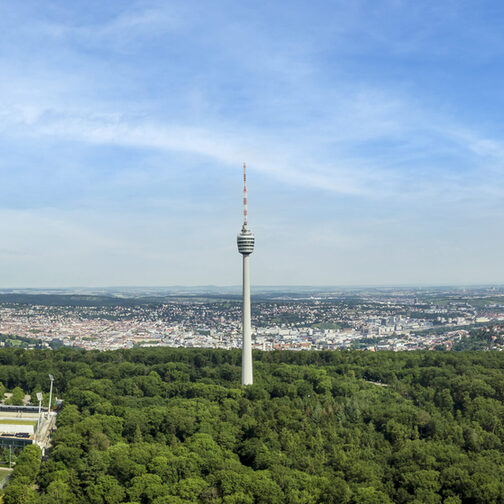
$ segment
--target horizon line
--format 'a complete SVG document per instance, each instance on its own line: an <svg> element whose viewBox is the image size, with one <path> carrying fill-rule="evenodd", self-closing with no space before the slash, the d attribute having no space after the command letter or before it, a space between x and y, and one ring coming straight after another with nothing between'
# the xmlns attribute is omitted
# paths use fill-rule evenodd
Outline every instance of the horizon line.
<svg viewBox="0 0 504 504"><path fill-rule="evenodd" d="M276 285L266 284L255 284L250 288L259 289L365 289L370 288L374 289L413 288L423 289L428 288L504 288L504 283L489 283L485 282L479 283L463 283L415 284L411 283L399 284L343 284L339 285L335 284L280 284ZM32 287L27 286L17 287L0 287L0 292L28 290L39 291L44 290L48 291L71 290L115 290L146 289L159 290L182 289L241 289L241 284L228 285L206 284L190 285L177 284L160 286L152 285L114 285L92 286L79 285L69 286L54 286Z"/></svg>

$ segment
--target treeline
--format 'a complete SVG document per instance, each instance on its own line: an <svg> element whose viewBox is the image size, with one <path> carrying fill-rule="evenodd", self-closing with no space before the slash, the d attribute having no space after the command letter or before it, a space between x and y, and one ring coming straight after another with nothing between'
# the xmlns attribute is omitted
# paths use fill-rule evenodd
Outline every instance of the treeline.
<svg viewBox="0 0 504 504"><path fill-rule="evenodd" d="M240 388L240 351L155 348L105 352L85 352L65 348L57 351L26 351L7 349L0 352L0 380L10 388L18 385L26 391L48 390L48 372L55 376L55 392L64 399L49 459L43 462L35 478L37 491L18 502L116 504L227 503L334 503L363 504L384 503L449 504L504 503L504 422L504 357L501 353L441 352L376 353L352 351L332 352L254 352L255 386Z"/></svg>

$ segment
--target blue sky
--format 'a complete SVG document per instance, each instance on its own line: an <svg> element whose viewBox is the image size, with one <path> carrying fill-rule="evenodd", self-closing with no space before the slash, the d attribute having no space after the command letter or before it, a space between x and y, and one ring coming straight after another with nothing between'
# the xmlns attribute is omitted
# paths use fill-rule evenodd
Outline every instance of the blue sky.
<svg viewBox="0 0 504 504"><path fill-rule="evenodd" d="M367 285L503 283L504 103L504 3L496 1L295 1L285 2L185 1L34 2L0 2L0 287L45 287L131 285L238 285L241 265L235 242L241 223L241 163L247 161L249 172L249 223L256 236L256 250L251 260L253 283L260 285Z"/></svg>

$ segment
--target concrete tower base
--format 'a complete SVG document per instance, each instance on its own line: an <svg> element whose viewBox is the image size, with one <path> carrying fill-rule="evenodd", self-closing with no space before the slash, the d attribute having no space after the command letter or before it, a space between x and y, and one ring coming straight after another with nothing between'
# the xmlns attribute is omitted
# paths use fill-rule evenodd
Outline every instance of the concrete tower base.
<svg viewBox="0 0 504 504"><path fill-rule="evenodd" d="M242 353L242 385L253 385L252 353L251 332L251 317L250 294L249 260L249 255L244 253L243 258L243 304L242 327L243 332Z"/></svg>

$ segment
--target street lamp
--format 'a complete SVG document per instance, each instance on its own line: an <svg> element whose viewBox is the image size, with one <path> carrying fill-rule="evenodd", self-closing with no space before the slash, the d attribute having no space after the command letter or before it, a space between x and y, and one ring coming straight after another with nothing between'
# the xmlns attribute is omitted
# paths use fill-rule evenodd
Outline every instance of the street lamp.
<svg viewBox="0 0 504 504"><path fill-rule="evenodd" d="M49 404L48 411L48 418L49 416L51 411L52 397L53 383L54 379L52 374L50 374L48 375L51 381L50 390Z"/></svg>

